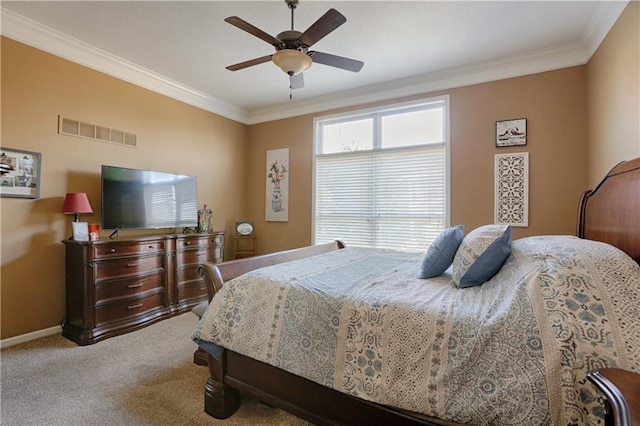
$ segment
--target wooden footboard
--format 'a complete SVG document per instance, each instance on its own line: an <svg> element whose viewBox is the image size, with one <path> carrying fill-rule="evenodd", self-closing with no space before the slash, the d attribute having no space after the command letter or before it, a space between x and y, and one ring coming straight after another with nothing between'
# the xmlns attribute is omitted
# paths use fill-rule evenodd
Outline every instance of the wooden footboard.
<svg viewBox="0 0 640 426"><path fill-rule="evenodd" d="M215 264L211 263L207 263L201 264L198 268L199 273L203 278L207 287L209 302L214 295L222 286L227 281L250 271L264 267L299 259L332 251L345 248L345 244L341 241L337 240L331 243L299 248L281 252L233 260Z"/></svg>
<svg viewBox="0 0 640 426"><path fill-rule="evenodd" d="M239 391L256 397L265 403L282 409L317 425L331 425L384 424L406 426L413 425L452 425L452 423L434 422L425 417L414 417L406 413L350 396L264 363L217 346L215 350L207 349L210 375L205 387L205 412L215 418L225 419L236 411L240 402Z"/></svg>

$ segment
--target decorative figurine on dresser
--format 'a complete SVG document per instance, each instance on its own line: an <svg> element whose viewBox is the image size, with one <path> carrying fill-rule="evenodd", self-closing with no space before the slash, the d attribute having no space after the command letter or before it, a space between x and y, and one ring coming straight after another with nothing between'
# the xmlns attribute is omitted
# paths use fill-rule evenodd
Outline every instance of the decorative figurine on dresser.
<svg viewBox="0 0 640 426"><path fill-rule="evenodd" d="M206 287L196 268L202 262L222 262L224 252L224 232L177 234L110 240L84 241L63 240L66 250L66 317L62 325L64 336L81 345L93 344L101 340L138 329L158 321L187 311L200 302L207 299Z"/></svg>

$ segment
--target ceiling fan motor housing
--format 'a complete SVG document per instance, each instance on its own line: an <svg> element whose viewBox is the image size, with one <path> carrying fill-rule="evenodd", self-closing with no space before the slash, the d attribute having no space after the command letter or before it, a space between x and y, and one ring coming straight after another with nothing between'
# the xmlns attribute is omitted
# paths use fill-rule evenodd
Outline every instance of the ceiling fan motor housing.
<svg viewBox="0 0 640 426"><path fill-rule="evenodd" d="M303 33L295 30L287 30L278 34L277 38L282 41L284 47L281 47L276 50L285 49L294 49L299 50L306 53L308 47L298 40L299 36Z"/></svg>

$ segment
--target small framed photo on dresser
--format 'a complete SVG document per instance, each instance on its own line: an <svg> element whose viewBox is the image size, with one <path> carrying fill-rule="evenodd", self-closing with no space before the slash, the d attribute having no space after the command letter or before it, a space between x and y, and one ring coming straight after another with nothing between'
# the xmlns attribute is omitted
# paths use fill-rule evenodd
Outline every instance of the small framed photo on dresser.
<svg viewBox="0 0 640 426"><path fill-rule="evenodd" d="M87 222L72 222L72 236L73 240L78 241L89 241L89 237L88 224Z"/></svg>
<svg viewBox="0 0 640 426"><path fill-rule="evenodd" d="M521 146L527 144L526 136L527 130L527 118L519 118L521 119L502 120L496 122L496 147Z"/></svg>

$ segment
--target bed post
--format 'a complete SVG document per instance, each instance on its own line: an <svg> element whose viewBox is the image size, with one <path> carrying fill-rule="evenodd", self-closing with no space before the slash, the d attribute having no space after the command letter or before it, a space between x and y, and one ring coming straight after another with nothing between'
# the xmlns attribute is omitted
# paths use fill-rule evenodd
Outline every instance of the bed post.
<svg viewBox="0 0 640 426"><path fill-rule="evenodd" d="M239 407L240 401L240 395L237 390L224 383L224 379L226 371L226 348L218 347L213 355L207 350L207 358L210 375L205 385L204 399L205 405L204 409L206 413L217 419L225 419L235 413Z"/></svg>

